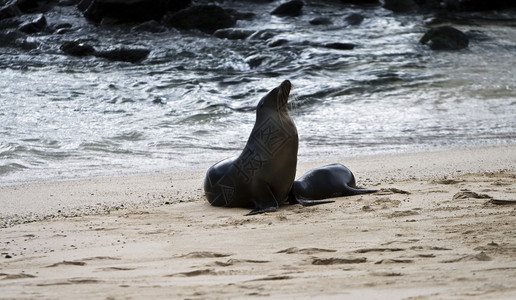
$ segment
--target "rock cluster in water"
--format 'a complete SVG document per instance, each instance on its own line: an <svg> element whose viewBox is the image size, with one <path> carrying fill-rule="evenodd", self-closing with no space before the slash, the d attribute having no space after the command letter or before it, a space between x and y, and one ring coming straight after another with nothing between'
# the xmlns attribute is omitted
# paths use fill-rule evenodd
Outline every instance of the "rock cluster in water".
<svg viewBox="0 0 516 300"><path fill-rule="evenodd" d="M450 26L442 26L430 29L428 32L424 34L420 41L423 44L428 44L432 50L459 50L467 47L469 43L469 39L467 35L461 31Z"/></svg>
<svg viewBox="0 0 516 300"><path fill-rule="evenodd" d="M39 44L29 39L30 35L63 35L63 40L60 50L75 57L94 56L114 61L139 62L145 59L152 50L128 46L97 50L92 46L78 40L66 41L65 34L78 29L68 23L49 24L45 15L55 7L74 6L89 21L100 26L115 26L119 24L133 24L132 30L138 32L144 31L154 33L164 32L172 28L180 30L196 30L225 39L234 39L260 38L259 35L268 35L264 38L272 48L288 44L288 40L283 39L273 40L274 33L256 32L252 30L233 28L238 20L252 19L255 14L248 12L241 12L225 8L207 0L202 1L180 0L170 1L164 0L0 0L0 47L15 47L26 50L38 49ZM447 15L459 12L469 11L498 10L516 7L516 2L509 0L386 0L381 2L377 0L341 0L340 2L360 7L383 5L385 9L398 13L437 13ZM419 42L433 50L458 50L468 47L469 40L467 35L450 26L431 27ZM261 0L244 0L255 4L277 2L277 6L269 14L284 18L293 18L302 15L307 4L300 0L283 1ZM329 26L333 24L332 18L325 16L319 16L311 20L307 26ZM352 13L344 19L349 26L360 26L365 17L359 13ZM356 45L336 42L326 44L321 46L339 50L352 50Z"/></svg>

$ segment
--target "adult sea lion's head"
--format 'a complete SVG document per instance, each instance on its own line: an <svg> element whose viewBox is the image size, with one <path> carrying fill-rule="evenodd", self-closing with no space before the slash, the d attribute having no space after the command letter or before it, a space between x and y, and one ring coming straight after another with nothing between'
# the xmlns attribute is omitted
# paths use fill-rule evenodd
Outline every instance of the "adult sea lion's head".
<svg viewBox="0 0 516 300"><path fill-rule="evenodd" d="M287 105L290 92L292 86L290 80L285 80L277 87L272 90L265 96L261 99L257 106L257 112L263 111L267 111L274 110L280 112L288 112L288 105Z"/></svg>

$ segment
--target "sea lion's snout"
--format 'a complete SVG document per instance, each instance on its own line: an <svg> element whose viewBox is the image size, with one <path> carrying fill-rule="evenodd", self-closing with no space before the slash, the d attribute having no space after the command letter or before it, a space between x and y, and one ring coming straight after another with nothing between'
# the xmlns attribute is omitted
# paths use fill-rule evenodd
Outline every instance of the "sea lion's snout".
<svg viewBox="0 0 516 300"><path fill-rule="evenodd" d="M289 80L285 80L280 84L278 94L278 104L282 106L285 105L286 105L292 86L291 82Z"/></svg>
<svg viewBox="0 0 516 300"><path fill-rule="evenodd" d="M290 91L292 86L290 81L289 80L285 80L280 84L280 88L282 92L286 91L288 94Z"/></svg>

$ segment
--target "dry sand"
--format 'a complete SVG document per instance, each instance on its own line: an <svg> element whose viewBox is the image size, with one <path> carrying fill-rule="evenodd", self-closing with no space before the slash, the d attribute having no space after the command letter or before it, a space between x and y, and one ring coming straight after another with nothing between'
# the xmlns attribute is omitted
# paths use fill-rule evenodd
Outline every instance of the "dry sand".
<svg viewBox="0 0 516 300"><path fill-rule="evenodd" d="M249 217L243 215L247 210L210 207L203 197L201 188L204 172L139 176L25 184L0 187L1 216L4 228L0 229L0 299L99 299L156 298L179 299L273 298L396 299L516 299L516 146L509 146L343 159L339 161L354 171L360 185L381 189L377 194L338 198L335 203L311 207L285 206L276 212ZM322 163L303 163L299 169L299 174ZM62 216L94 212L101 214L65 218ZM28 220L41 220L25 224L15 224Z"/></svg>

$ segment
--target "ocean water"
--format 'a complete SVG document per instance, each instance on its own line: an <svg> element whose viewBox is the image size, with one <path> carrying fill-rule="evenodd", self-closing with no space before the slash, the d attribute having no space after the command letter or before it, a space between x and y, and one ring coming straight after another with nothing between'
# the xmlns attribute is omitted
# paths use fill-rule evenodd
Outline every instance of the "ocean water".
<svg viewBox="0 0 516 300"><path fill-rule="evenodd" d="M77 30L63 35L32 35L28 41L38 44L38 48L30 51L9 47L0 47L0 184L126 174L201 170L224 158L240 154L254 123L254 107L261 97L288 78L294 85L290 111L300 134L299 161L306 161L382 153L391 153L459 147L514 144L516 135L516 19L513 12L486 15L453 25L471 35L470 46L462 51L433 51L417 43L425 31L430 15L398 15L379 7L365 8L335 4L313 4L304 7L304 14L296 18L282 18L269 15L276 4L241 4L237 2L230 5L240 11L251 11L257 14L253 20L237 22L237 27L256 32L246 40L228 40L197 32L182 32L172 29L162 33L133 33L128 26L100 27L87 23L73 7L56 8L46 15L48 23L71 22ZM58 49L62 41L81 39L99 50L122 45L152 49L149 58L138 64L114 62L92 57L78 58L65 55ZM351 26L343 19L351 13L361 13L365 18L361 25ZM352 50L326 49L325 44L335 42L353 43L357 46ZM331 26L313 26L308 22L317 16L326 16L334 22ZM289 41L281 46L271 48L270 43L280 39Z"/></svg>

